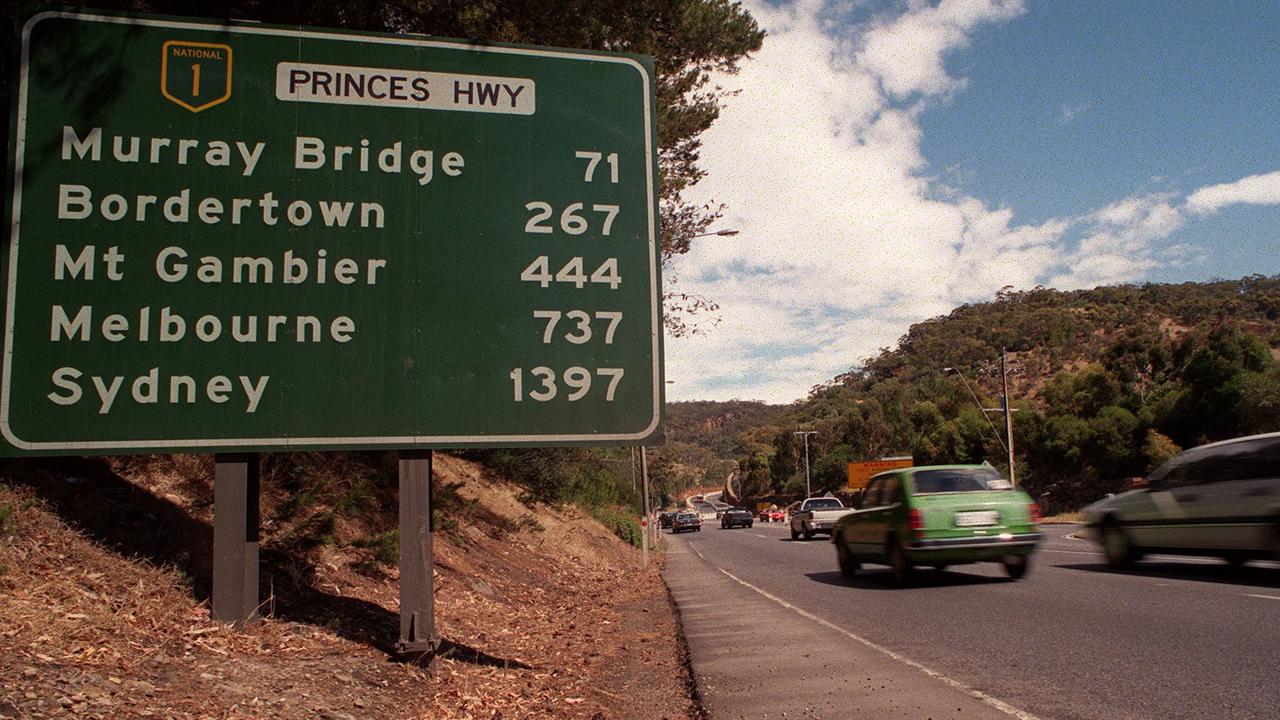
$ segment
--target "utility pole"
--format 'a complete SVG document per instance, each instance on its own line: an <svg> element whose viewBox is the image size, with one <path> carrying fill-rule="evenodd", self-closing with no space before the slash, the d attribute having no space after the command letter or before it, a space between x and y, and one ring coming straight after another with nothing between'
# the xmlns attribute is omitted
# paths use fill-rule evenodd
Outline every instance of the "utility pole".
<svg viewBox="0 0 1280 720"><path fill-rule="evenodd" d="M1015 473L1014 440L1012 414L1012 408L1010 407L1006 363L1006 352L1002 346L1001 355L1002 393L1002 405L1005 417L1009 474L1010 483L1015 486L1017 485Z"/></svg>
<svg viewBox="0 0 1280 720"><path fill-rule="evenodd" d="M1001 358L1002 389L1001 408L985 408L974 391L958 368L950 367L943 368L944 372L954 373L960 378L991 428L993 435L1006 451L1009 468L1009 481L1016 486L1014 462L1014 448L1012 414L1016 409L1010 407L1008 389L1005 348L1001 349ZM999 435L989 416L993 412L1003 412L1005 417L1007 443Z"/></svg>
<svg viewBox="0 0 1280 720"><path fill-rule="evenodd" d="M647 569L649 562L649 530L648 526L650 513L649 494L649 478L647 470L647 456L645 447L641 445L640 452L643 501L644 523L642 527L642 558L643 564Z"/></svg>
<svg viewBox="0 0 1280 720"><path fill-rule="evenodd" d="M802 435L804 439L805 476L806 480L806 498L811 497L810 474L808 440L810 435L817 435L818 431L794 431L793 435Z"/></svg>

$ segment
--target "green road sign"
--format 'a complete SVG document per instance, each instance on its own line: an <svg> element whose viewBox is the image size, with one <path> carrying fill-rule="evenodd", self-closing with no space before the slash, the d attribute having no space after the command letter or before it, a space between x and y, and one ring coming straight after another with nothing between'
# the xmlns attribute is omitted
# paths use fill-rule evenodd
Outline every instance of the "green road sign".
<svg viewBox="0 0 1280 720"><path fill-rule="evenodd" d="M191 450L641 443L660 434L663 394L652 61L645 57L167 19L52 12L35 15L24 25L12 125L3 379L0 398L1 454L114 453Z"/></svg>

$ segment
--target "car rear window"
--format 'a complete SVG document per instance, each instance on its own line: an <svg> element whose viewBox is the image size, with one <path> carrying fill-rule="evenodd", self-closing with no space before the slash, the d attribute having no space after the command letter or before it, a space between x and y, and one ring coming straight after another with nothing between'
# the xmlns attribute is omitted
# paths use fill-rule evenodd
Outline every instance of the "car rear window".
<svg viewBox="0 0 1280 720"><path fill-rule="evenodd" d="M808 506L809 509L843 508L842 504L837 499L831 498L829 499L824 499L810 500Z"/></svg>
<svg viewBox="0 0 1280 720"><path fill-rule="evenodd" d="M967 469L927 470L914 473L912 479L915 494L985 491L996 489L1006 489L1011 486L996 471L984 468Z"/></svg>

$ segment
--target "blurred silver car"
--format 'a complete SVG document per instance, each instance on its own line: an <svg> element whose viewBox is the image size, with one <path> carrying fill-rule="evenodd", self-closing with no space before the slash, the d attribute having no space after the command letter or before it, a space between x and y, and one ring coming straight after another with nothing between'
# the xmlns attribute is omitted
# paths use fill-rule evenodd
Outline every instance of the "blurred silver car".
<svg viewBox="0 0 1280 720"><path fill-rule="evenodd" d="M1251 559L1280 559L1280 432L1234 439L1200 446L1186 451L1159 467L1136 489L1095 502L1083 509L1088 536L1101 545L1109 563L1120 568L1153 553L1219 556L1236 565Z"/></svg>

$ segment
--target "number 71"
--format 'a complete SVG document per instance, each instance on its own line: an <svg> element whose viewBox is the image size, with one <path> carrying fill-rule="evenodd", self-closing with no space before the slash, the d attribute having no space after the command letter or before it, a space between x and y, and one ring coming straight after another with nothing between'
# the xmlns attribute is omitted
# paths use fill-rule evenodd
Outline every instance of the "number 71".
<svg viewBox="0 0 1280 720"><path fill-rule="evenodd" d="M618 157L617 153L611 153L605 156L600 152L592 151L575 151L575 157L579 159L583 159L588 161L584 175L584 182L593 182L594 174L597 167L602 158L603 158L610 168L610 183L618 183Z"/></svg>

